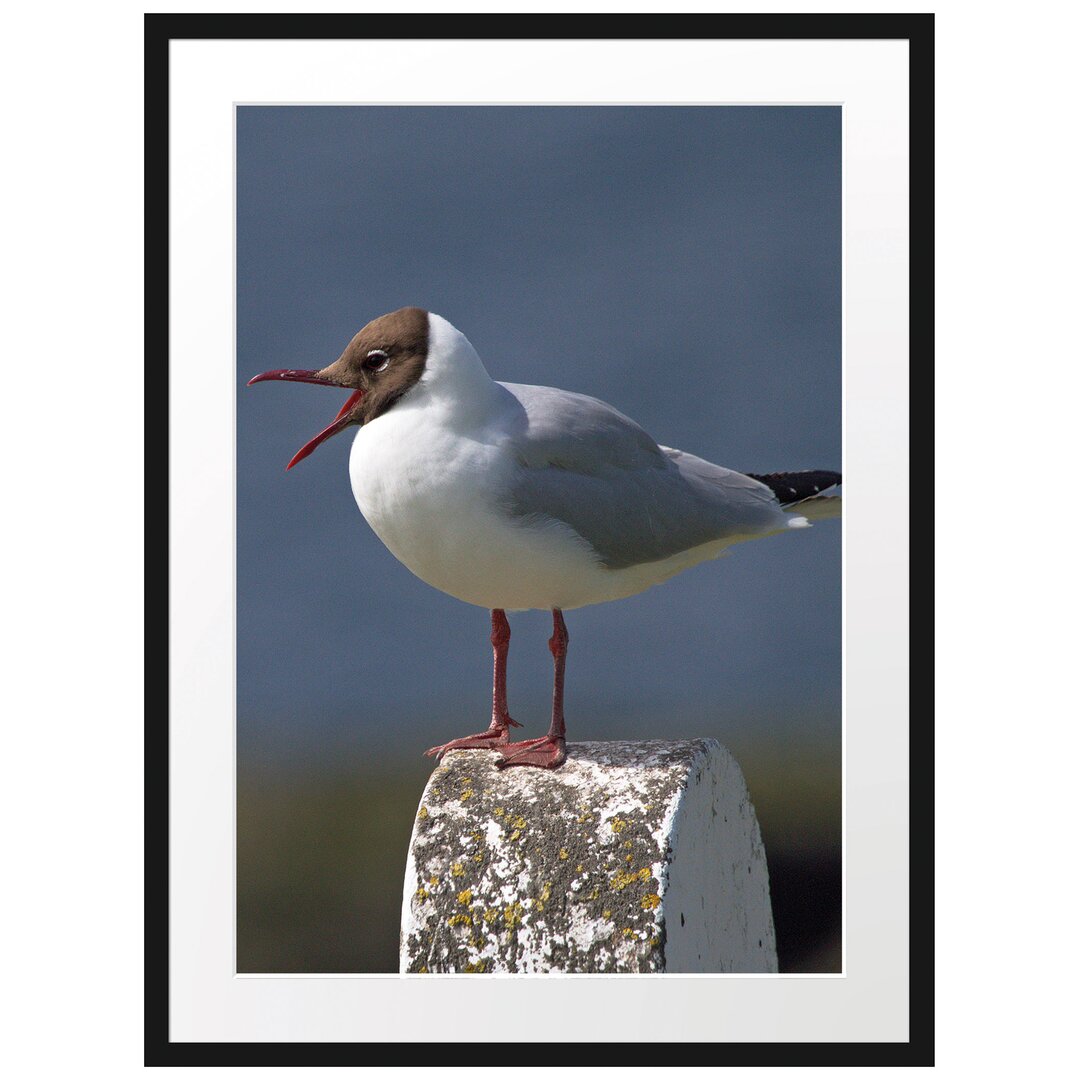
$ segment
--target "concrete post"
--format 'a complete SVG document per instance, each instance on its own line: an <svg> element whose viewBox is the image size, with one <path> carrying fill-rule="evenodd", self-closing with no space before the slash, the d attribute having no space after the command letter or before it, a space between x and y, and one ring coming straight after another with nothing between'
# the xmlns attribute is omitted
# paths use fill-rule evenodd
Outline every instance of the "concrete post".
<svg viewBox="0 0 1080 1080"><path fill-rule="evenodd" d="M530 768L496 769L487 751L453 752L434 770L422 797L410 844L402 908L400 966L404 973L591 972L776 972L777 962L765 855L755 814L740 769L730 753L714 740L570 743L566 764L552 772Z"/></svg>

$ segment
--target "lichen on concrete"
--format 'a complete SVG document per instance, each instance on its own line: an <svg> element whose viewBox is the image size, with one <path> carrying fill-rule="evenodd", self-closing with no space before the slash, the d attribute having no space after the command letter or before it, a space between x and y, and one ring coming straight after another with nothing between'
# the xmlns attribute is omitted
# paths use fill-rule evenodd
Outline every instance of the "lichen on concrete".
<svg viewBox="0 0 1080 1080"><path fill-rule="evenodd" d="M429 779L415 822L404 891L402 929L402 970L409 972L664 972L667 913L664 904L673 853L671 843L681 798L720 748L714 741L570 743L566 764L556 771L522 768L499 771L486 751L449 753Z"/></svg>

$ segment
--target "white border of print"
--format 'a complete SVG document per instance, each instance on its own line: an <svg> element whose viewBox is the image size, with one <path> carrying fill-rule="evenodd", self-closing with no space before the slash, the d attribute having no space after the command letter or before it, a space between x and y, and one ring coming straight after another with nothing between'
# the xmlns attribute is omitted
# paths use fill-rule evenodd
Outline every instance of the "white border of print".
<svg viewBox="0 0 1080 1080"><path fill-rule="evenodd" d="M379 41L180 41L170 44L171 566L171 935L170 1038L174 1041L475 1041L477 1032L461 1018L491 1010L519 1017L485 1039L542 1041L529 1017L559 1014L551 1036L561 1041L905 1041L908 1037L907 511L873 479L889 474L891 492L908 489L907 42L888 41L410 41L411 80L395 79L394 50ZM840 104L844 106L845 289L845 976L544 977L238 976L234 969L234 540L233 114L236 102L254 102L450 104L455 103Z"/></svg>

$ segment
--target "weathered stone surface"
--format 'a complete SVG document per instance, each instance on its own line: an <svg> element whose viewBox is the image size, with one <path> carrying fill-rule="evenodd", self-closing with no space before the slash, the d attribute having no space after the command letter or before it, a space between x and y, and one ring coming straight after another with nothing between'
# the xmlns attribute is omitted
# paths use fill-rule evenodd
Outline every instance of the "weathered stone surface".
<svg viewBox="0 0 1080 1080"><path fill-rule="evenodd" d="M776 972L776 956L765 856L756 819L740 770L729 752L714 741L570 743L566 764L554 772L529 768L496 770L491 753L454 751L434 770L421 800L410 847L402 909L401 964L402 972Z"/></svg>

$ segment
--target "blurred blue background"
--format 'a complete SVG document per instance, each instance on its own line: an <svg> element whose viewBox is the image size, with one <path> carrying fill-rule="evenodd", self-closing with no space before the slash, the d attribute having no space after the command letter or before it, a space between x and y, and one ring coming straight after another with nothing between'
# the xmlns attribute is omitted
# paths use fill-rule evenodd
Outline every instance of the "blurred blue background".
<svg viewBox="0 0 1080 1080"><path fill-rule="evenodd" d="M444 315L471 339L495 379L553 385L601 397L641 423L658 441L747 472L841 467L841 116L836 107L241 107L237 109L238 679L240 970L394 970L394 929L409 823L423 784L425 747L485 726L490 707L489 615L422 584L385 550L358 513L347 481L350 432L332 440L286 475L290 455L333 418L347 393L286 384L244 388L251 375L275 367L324 367L367 320L412 303ZM635 598L569 613L567 714L570 739L715 736L740 757L766 833L782 961L787 970L836 970L839 920L840 529L829 521L802 532L747 545ZM510 707L532 735L546 730L550 697L549 616L511 615ZM381 881L378 901L362 901L341 858Z"/></svg>

